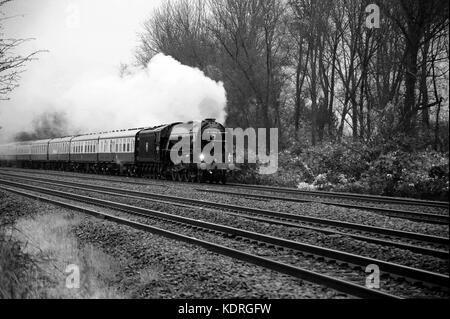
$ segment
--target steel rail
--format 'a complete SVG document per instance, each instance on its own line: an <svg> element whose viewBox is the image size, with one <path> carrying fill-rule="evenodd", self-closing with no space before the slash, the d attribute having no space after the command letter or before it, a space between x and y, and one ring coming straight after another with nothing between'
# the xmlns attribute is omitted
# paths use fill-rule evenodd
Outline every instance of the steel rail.
<svg viewBox="0 0 450 319"><path fill-rule="evenodd" d="M307 216L273 211L213 202L161 194L136 191L112 187L65 181L34 177L33 178L0 172L0 174L30 181L38 181L50 185L71 187L77 189L84 190L88 188L105 194L137 197L137 199L142 199L162 202L168 204L187 205L179 203L187 203L196 207L208 207L223 210L248 213L276 218L278 220L272 220L262 219L251 216L245 216L249 218L266 222L270 222L291 227L299 227L318 231L321 230L330 234L333 232L326 229L320 229L316 227L302 226L295 222L304 222L351 229L368 232L431 243L445 245L449 245L450 238L428 235L414 232L410 232L372 226L327 219ZM448 258L448 252L438 250L436 253L445 258ZM368 236L360 236L360 239L370 240ZM353 234L345 233L340 233L349 236L353 236ZM387 241L394 246L396 242Z"/></svg>
<svg viewBox="0 0 450 319"><path fill-rule="evenodd" d="M181 234L160 228L104 213L95 210L53 199L11 188L0 185L0 188L19 195L35 199L69 209L78 211L99 218L120 224L175 240L201 247L218 254L266 268L281 273L316 284L322 285L356 297L372 299L403 299L395 295L372 289L333 277L290 265L221 245Z"/></svg>
<svg viewBox="0 0 450 319"><path fill-rule="evenodd" d="M229 183L228 186L257 190L268 191L272 191L282 193L325 197L340 198L369 201L379 203L396 204L412 206L418 206L442 208L449 209L449 202L425 200L410 198L388 197L389 196L374 195L350 193L336 192L323 191L301 190L293 188L262 185L256 185L233 183Z"/></svg>
<svg viewBox="0 0 450 319"><path fill-rule="evenodd" d="M184 224L203 228L253 240L285 248L305 254L309 254L324 258L329 258L362 267L364 269L367 265L374 264L378 265L384 272L392 275L437 286L447 290L449 282L449 277L445 275L424 270L401 265L368 257L358 255L345 252L304 243L261 234L228 226L216 224L162 212L106 200L64 192L32 185L13 182L8 180L0 179L0 183L11 186L69 199L131 213L166 219Z"/></svg>
<svg viewBox="0 0 450 319"><path fill-rule="evenodd" d="M292 188L262 185L243 184L237 183L229 183L225 185L220 185L220 187L244 188L258 190L263 190L272 191L280 193L290 193L302 195L341 198L356 200L361 200L379 203L395 204L413 206L419 206L440 208L449 209L449 202L425 200L410 198L405 198L376 195L349 193L322 191L309 191L296 189ZM117 179L94 177L89 177L94 180L105 181L109 181L132 184L150 186L164 186L166 185L144 182L142 178L122 176L111 176L109 177L118 177ZM64 175L53 172L42 172L35 169L23 169L0 167L0 170L5 171L11 171L24 172L27 170L32 170L34 175L35 174L62 176L77 178L81 176L97 176L93 174L78 172L65 172L68 173L79 175L78 177L73 175ZM177 182L177 183L191 184L193 183L181 182ZM131 180L119 179L120 178L132 179Z"/></svg>
<svg viewBox="0 0 450 319"><path fill-rule="evenodd" d="M449 216L436 214L415 212L413 211L399 210L360 205L342 203L312 200L293 198L288 198L279 196L256 194L244 194L239 192L209 189L204 189L196 188L197 191L214 193L251 198L258 199L274 200L295 202L300 203L317 203L326 205L371 211L382 213L393 217L409 219L422 222L444 224L449 224Z"/></svg>

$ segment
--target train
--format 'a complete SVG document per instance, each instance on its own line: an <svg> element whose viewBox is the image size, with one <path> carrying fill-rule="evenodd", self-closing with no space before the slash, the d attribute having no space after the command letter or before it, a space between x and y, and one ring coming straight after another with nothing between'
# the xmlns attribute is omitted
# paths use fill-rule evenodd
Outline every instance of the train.
<svg viewBox="0 0 450 319"><path fill-rule="evenodd" d="M225 184L230 171L235 170L235 165L226 160L233 154L226 154L225 148L220 150L221 160L209 162L203 160L204 156L202 152L196 161L194 148L190 146L189 161L184 161L177 163L172 160L170 154L172 147L183 138L188 138L191 146L196 138L201 138L201 147L205 146L209 141L202 138L205 134L216 142L225 141L225 127L214 119L206 119L201 121L177 122L151 127L144 127L61 137L41 140L17 142L0 145L0 166L56 170L73 171L88 173L115 175L122 175L189 182L213 182Z"/></svg>

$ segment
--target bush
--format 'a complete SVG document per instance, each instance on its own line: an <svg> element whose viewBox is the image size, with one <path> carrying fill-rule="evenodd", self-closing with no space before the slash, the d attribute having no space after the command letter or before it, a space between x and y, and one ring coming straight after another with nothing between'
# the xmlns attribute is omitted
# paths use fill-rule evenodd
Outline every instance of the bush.
<svg viewBox="0 0 450 319"><path fill-rule="evenodd" d="M399 136L389 140L373 141L370 145L351 141L344 141L340 143L327 143L317 146L306 147L301 150L296 146L279 153L279 164L278 171L271 175L258 175L258 165L243 165L240 172L235 176L236 181L249 183L296 187L303 189L315 189L394 196L400 196L430 199L448 200L449 179L449 166L448 153L442 153L427 149L419 150L424 146L415 139Z"/></svg>
<svg viewBox="0 0 450 319"><path fill-rule="evenodd" d="M21 243L15 240L10 236L6 235L6 227L0 226L0 299L13 299L36 298L38 289L36 286L37 270L35 262L23 249Z"/></svg>

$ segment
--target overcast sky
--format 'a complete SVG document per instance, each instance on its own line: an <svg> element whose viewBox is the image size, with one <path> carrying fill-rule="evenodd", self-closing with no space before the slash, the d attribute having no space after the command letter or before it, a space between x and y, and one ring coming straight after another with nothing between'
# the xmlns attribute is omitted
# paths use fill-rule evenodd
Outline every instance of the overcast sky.
<svg viewBox="0 0 450 319"><path fill-rule="evenodd" d="M127 62L132 59L133 51L138 39L137 34L141 29L142 22L147 18L155 7L159 5L160 0L15 0L4 6L5 16L17 16L5 21L5 32L9 37L24 38L36 38L30 44L22 48L23 53L31 49L45 49L50 51L40 55L39 61L29 65L27 74L23 76L24 82L37 76L41 79L45 78L57 85L63 85L69 77L83 76L86 72L108 72L112 68L116 68L120 61ZM60 72L63 67L64 73Z"/></svg>
<svg viewBox="0 0 450 319"><path fill-rule="evenodd" d="M21 116L21 123L26 123L36 112L40 112L41 108L30 108L32 104L54 103L48 100L48 92L52 92L56 96L83 80L108 74L117 73L118 65L122 62L131 62L138 39L137 34L141 29L142 23L150 14L154 8L160 4L160 0L14 0L3 7L4 15L12 18L4 22L6 36L17 38L36 38L19 49L19 53L24 54L33 50L44 49L50 52L40 54L38 60L29 63L20 83L20 87L10 95L11 101L0 101L0 126L9 127L4 121L11 120L13 114Z"/></svg>
<svg viewBox="0 0 450 319"><path fill-rule="evenodd" d="M215 82L204 76L203 72L182 65L170 57L159 55L152 60L146 69L134 69L132 75L125 78L119 78L119 64L124 63L134 63L134 53L138 43L138 32L142 31L143 23L163 0L15 0L3 7L4 15L12 17L5 22L5 36L15 38L36 38L20 48L19 53L25 54L37 50L49 50L39 55L38 60L29 63L17 89L10 95L10 101L0 101L0 124L3 128L0 135L0 140L9 139L19 131L30 131L31 120L44 112L65 112L72 126L72 132L80 133L140 126L146 126L178 121L196 120L212 116L223 121L226 96L222 83Z"/></svg>

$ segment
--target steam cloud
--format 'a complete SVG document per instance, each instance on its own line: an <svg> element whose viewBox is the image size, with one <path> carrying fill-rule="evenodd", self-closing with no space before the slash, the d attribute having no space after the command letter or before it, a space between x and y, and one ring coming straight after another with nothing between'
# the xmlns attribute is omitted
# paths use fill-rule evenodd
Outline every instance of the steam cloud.
<svg viewBox="0 0 450 319"><path fill-rule="evenodd" d="M16 134L14 138L15 141L25 141L45 139L52 138L60 137L64 136L68 134L67 128L68 126L66 114L61 112L45 112L38 116L34 118L32 122L32 131L23 131Z"/></svg>
<svg viewBox="0 0 450 319"><path fill-rule="evenodd" d="M58 130L73 134L78 132L87 133L109 130L158 125L178 121L199 120L205 118L215 118L222 123L225 118L226 93L222 82L216 82L205 76L202 71L183 65L171 57L160 54L156 54L145 68L133 68L119 74L81 81L64 92L62 96L53 96L50 91L38 117L42 117L42 113L54 112L58 114L65 114L64 127L58 126ZM10 136L18 136L18 131L14 132L11 125L7 130ZM36 132L36 124L40 121L35 119L29 127L34 127L30 133ZM40 106L35 104L31 106L35 114ZM6 123L11 123L20 118L20 114L16 114L17 118L10 121L6 118ZM49 110L46 106L54 106Z"/></svg>

